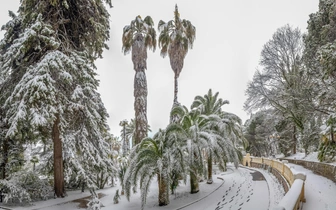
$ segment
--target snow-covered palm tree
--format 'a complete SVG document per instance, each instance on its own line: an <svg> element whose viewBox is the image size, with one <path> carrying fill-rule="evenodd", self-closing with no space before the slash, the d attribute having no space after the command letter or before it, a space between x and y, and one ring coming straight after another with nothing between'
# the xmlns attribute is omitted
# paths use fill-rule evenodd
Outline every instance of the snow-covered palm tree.
<svg viewBox="0 0 336 210"><path fill-rule="evenodd" d="M237 166L241 157L241 154L238 147L245 142L242 132L241 126L241 122L240 118L233 114L226 112L222 111L222 106L229 103L228 101L218 98L219 92L213 94L211 89L209 89L208 93L203 96L196 96L191 106L192 110L196 110L203 116L204 122L203 129L207 129L210 135L205 139L207 142L203 149L206 151L207 166L207 176L208 178L207 183L211 184L213 182L212 177L212 168L213 156L219 162L219 166L223 169L227 168L226 167L226 162L234 162L236 166Z"/></svg>
<svg viewBox="0 0 336 210"><path fill-rule="evenodd" d="M154 52L156 48L156 33L154 27L153 29L154 23L152 19L149 15L143 19L138 15L134 20L131 21L130 25L125 26L123 30L122 41L122 51L126 54L132 51L132 57L133 67L135 71L134 84L134 95L135 99L134 103L135 117L135 125L136 129L135 138L135 144L138 144L143 138L147 137L147 84L145 71L147 68L147 49L152 49Z"/></svg>
<svg viewBox="0 0 336 210"><path fill-rule="evenodd" d="M189 20L181 19L179 14L177 5L175 5L174 19L167 22L160 20L158 25L158 29L160 32L159 39L158 37L159 46L161 49L161 56L164 57L168 54L170 61L171 68L174 72L174 101L173 105L178 103L177 97L178 91L178 78L182 70L184 62L184 59L189 49L193 48L193 44L196 36L196 30L195 26L193 26Z"/></svg>
<svg viewBox="0 0 336 210"><path fill-rule="evenodd" d="M177 171L183 170L183 150L177 145L179 142L177 137L179 132L176 131L180 129L177 125L171 124L164 130L160 130L151 138L146 138L142 140L140 144L136 145L132 150L130 156L130 163L125 175L124 182L126 195L129 200L130 197L131 187L139 184L141 189L142 209L143 209L146 202L146 198L149 191L149 187L152 180L157 176L159 191L158 200L160 206L169 205L169 191L170 175L174 167Z"/></svg>
<svg viewBox="0 0 336 210"><path fill-rule="evenodd" d="M196 109L202 114L208 116L207 120L210 121L214 120L214 121L218 122L218 117L221 113L222 111L221 107L225 104L228 104L229 102L220 98L218 98L219 92L216 92L213 96L211 88L206 95L202 96L196 96L191 106L191 109ZM212 163L213 159L212 157L215 150L218 145L219 147L218 141L217 143L218 138L216 138L212 137L210 141L209 140L207 145L208 145L206 149L207 153L207 166L208 176L207 183L210 184L213 182L212 177ZM222 153L216 153L216 155L220 155Z"/></svg>
<svg viewBox="0 0 336 210"><path fill-rule="evenodd" d="M188 169L190 173L190 187L191 185L190 193L197 193L199 190L198 177L204 170L202 150L207 144L213 137L210 129L208 129L207 122L205 116L200 114L199 110L193 110L189 111L185 106L174 106L171 112L171 115L176 115L180 119L179 123L182 127L184 132L182 137L179 141L185 142L185 150L187 154L186 160L188 163Z"/></svg>

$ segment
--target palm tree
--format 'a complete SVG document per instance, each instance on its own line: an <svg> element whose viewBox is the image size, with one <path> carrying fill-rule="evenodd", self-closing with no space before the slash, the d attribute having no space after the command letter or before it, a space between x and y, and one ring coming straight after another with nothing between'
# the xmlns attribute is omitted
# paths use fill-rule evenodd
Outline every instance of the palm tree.
<svg viewBox="0 0 336 210"><path fill-rule="evenodd" d="M161 53L160 53L163 58L168 54L170 59L170 63L171 67L174 72L174 100L173 106L178 103L177 97L178 91L178 78L182 70L184 62L184 59L189 49L192 49L193 45L196 35L196 28L192 25L190 21L186 20L185 19L181 20L177 5L175 5L174 19L167 22L160 20L158 25L158 29L160 33L158 41L161 49Z"/></svg>
<svg viewBox="0 0 336 210"><path fill-rule="evenodd" d="M207 160L207 177L208 175L207 183L209 184L213 183L212 176L212 169L213 155L219 161L219 165L224 169L227 161L233 162L237 164L239 160L239 152L234 142L240 140L243 138L240 125L241 125L241 121L236 115L222 111L222 106L229 103L229 101L218 98L219 92L212 94L212 90L209 89L208 93L202 97L203 96L196 96L191 106L191 109L197 110L203 115L209 130L211 130L212 136L211 138L206 138L208 139L206 147L204 148L207 152L206 156Z"/></svg>
<svg viewBox="0 0 336 210"><path fill-rule="evenodd" d="M169 176L174 168L178 170L183 167L183 153L180 146L175 145L179 142L176 133L179 128L177 124L173 124L168 126L165 130L160 130L151 138L149 137L142 140L140 144L136 145L132 150L130 156L130 164L128 168L124 179L126 196L129 200L132 185L136 187L140 179L140 183L142 204L142 210L146 202L146 198L149 191L150 182L156 177L158 182L159 192L158 198L159 202L159 206L164 206L169 204L169 188L170 178Z"/></svg>
<svg viewBox="0 0 336 210"><path fill-rule="evenodd" d="M202 97L203 96L196 96L191 106L191 109L197 109L201 112L200 113L207 116L218 115L222 112L221 108L224 104L228 104L229 103L226 99L224 102L221 98L218 99L219 92L216 92L213 96L211 88L209 89L208 93ZM212 172L213 150L217 145L218 147L217 141L209 141L207 151L207 165L208 177L207 181L208 185L213 183L212 176ZM212 116L212 119L217 119L216 117L214 118Z"/></svg>
<svg viewBox="0 0 336 210"><path fill-rule="evenodd" d="M156 33L153 27L154 23L151 17L147 16L144 20L138 15L131 23L130 25L125 26L123 30L122 43L123 44L122 49L123 53L126 54L132 51L132 55L133 67L135 71L134 84L134 95L135 99L134 103L136 132L135 135L135 144L139 144L141 140L147 136L147 84L145 71L147 68L147 49L155 51L156 47Z"/></svg>
<svg viewBox="0 0 336 210"><path fill-rule="evenodd" d="M189 111L185 106L174 106L171 113L171 116L176 115L180 119L179 124L183 127L184 134L180 140L180 141L184 142L185 150L188 155L187 160L188 169L190 174L190 193L195 193L199 192L198 176L204 171L203 159L202 150L206 145L208 141L212 141L213 136L211 132L207 126L207 121L204 115L201 115L198 110L193 110Z"/></svg>

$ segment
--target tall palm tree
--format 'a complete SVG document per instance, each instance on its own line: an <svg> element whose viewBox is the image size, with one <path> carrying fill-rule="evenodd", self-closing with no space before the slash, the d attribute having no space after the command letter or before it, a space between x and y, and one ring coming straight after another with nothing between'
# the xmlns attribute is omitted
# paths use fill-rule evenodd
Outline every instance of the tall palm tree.
<svg viewBox="0 0 336 210"><path fill-rule="evenodd" d="M161 53L160 53L163 58L168 54L170 59L170 63L171 67L174 72L174 102L173 106L178 103L177 97L178 91L178 78L182 70L184 62L184 59L189 49L192 49L193 45L196 35L196 28L192 25L190 21L185 19L181 20L177 5L175 5L174 19L167 22L160 20L158 25L158 29L160 32L159 39L158 37L159 46L161 49Z"/></svg>
<svg viewBox="0 0 336 210"><path fill-rule="evenodd" d="M134 103L136 132L135 135L135 144L138 144L143 138L147 137L147 84L145 71L147 68L147 49L155 51L156 47L156 33L153 27L154 23L151 17L147 16L144 20L138 15L129 25L125 26L123 30L122 41L122 50L124 54L132 52L133 67L135 71L134 84L134 95L135 99Z"/></svg>

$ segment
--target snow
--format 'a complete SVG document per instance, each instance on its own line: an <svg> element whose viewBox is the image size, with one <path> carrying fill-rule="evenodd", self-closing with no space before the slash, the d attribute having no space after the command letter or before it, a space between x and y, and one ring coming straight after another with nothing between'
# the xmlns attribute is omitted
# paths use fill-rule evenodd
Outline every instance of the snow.
<svg viewBox="0 0 336 210"><path fill-rule="evenodd" d="M221 172L214 166L213 184L210 185L205 182L200 182L200 192L196 194L189 194L189 181L186 185L182 184L176 189L176 193L170 196L170 205L161 207L158 206L158 192L157 181L152 181L145 208L146 210L181 209L185 210L190 209L196 210L211 209L242 209L240 210L249 209L283 209L276 205L280 202L280 205L285 204L294 199L290 196L289 200L279 201L283 198L284 190L275 179L273 175L262 169L240 167L236 169L231 165L229 165L227 172ZM306 201L303 205L303 210L311 210L322 209L329 210L336 209L336 199L333 198L336 193L336 188L335 183L328 179L315 174L311 171L297 165L289 164L295 171L306 174L305 189L305 195ZM124 195L120 195L121 198L118 204L114 204L113 198L117 189L122 190L117 186L97 191L97 192L106 195L100 199L103 205L102 210L108 209L121 210L125 209L130 210L138 210L141 205L140 192L132 195L129 203ZM68 192L68 196L64 198L52 199L45 201L35 202L33 208L40 210L57 210L62 209L73 210L78 209L78 203L70 202L76 199L90 196L89 192L72 191ZM251 174L256 171L261 172L264 176L266 181L253 181ZM9 207L15 210L26 210L33 207ZM295 187L297 184L293 184L294 190L299 190L301 186ZM303 181L299 180L295 182L299 184Z"/></svg>
<svg viewBox="0 0 336 210"><path fill-rule="evenodd" d="M296 179L290 189L286 194L282 200L280 202L277 208L280 209L294 209L295 206L297 201L299 198L302 188L303 184L304 186L304 181L300 179Z"/></svg>
<svg viewBox="0 0 336 210"><path fill-rule="evenodd" d="M233 165L229 165L227 172L220 172L215 165L214 167L213 184L210 185L205 182L200 182L200 192L195 194L190 194L190 188L188 180L185 184L181 183L176 189L176 193L170 196L170 205L158 207L158 185L155 179L151 184L145 207L146 210L179 209L213 209L217 208L230 209L255 209L256 206L259 210L270 209L276 205L283 196L283 192L278 182L276 182L274 177L265 170L253 169L242 167L235 169ZM120 195L121 198L118 204L114 204L113 198L117 189L121 191L120 187L116 186L97 191L97 194L101 193L105 195L100 200L103 205L102 210L107 209L121 210L125 209L130 210L138 210L141 205L141 199L139 191L131 196L129 203L124 195ZM62 209L73 210L78 209L78 203L70 202L76 199L90 196L89 192L72 191L68 192L68 196L64 198L51 199L46 201L35 202L33 208L41 210L57 210ZM266 180L252 180L252 174L257 171L261 171ZM9 207L16 210L21 210L32 209L31 207Z"/></svg>

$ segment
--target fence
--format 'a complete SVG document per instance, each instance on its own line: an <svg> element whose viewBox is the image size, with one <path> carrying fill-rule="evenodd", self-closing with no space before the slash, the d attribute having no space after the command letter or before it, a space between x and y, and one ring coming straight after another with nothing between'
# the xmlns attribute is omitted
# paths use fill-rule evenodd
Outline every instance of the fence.
<svg viewBox="0 0 336 210"><path fill-rule="evenodd" d="M284 188L286 194L275 209L280 210L299 209L301 202L305 202L304 193L304 182L306 178L305 174L301 173L298 173L293 170L287 165L286 166L287 161L283 161L281 162L277 160L258 157L252 157L248 154L244 156L242 164L246 166L260 168L268 169L271 173L275 175Z"/></svg>

